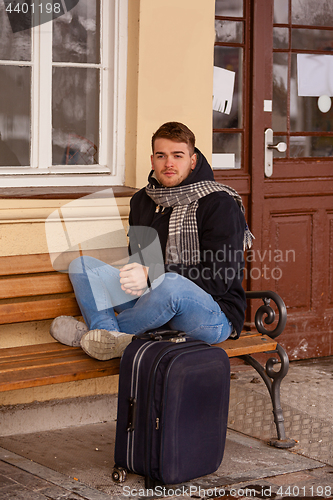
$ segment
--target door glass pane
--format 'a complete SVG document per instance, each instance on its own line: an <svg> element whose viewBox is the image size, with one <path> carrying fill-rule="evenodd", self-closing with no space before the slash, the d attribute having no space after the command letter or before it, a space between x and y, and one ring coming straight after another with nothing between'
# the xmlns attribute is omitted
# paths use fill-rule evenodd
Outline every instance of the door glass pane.
<svg viewBox="0 0 333 500"><path fill-rule="evenodd" d="M239 17L243 17L243 0L216 0L215 3L215 16L220 16Z"/></svg>
<svg viewBox="0 0 333 500"><path fill-rule="evenodd" d="M98 163L99 127L99 70L91 68L73 68L55 67L53 71L53 108L52 112L53 120L53 165L62 164L74 165L93 164Z"/></svg>
<svg viewBox="0 0 333 500"><path fill-rule="evenodd" d="M242 133L213 133L213 150L214 154L224 153L225 154L233 154L235 161L234 168L241 168L242 146Z"/></svg>
<svg viewBox="0 0 333 500"><path fill-rule="evenodd" d="M292 49L314 50L333 51L333 30L326 30L304 29L292 29Z"/></svg>
<svg viewBox="0 0 333 500"><path fill-rule="evenodd" d="M287 129L288 94L288 54L280 53L273 53L273 106L272 125L274 131L286 131Z"/></svg>
<svg viewBox="0 0 333 500"><path fill-rule="evenodd" d="M31 80L31 67L22 67L0 66L0 87L2 90L0 94L0 166L30 166L30 144L31 114L30 110Z"/></svg>
<svg viewBox="0 0 333 500"><path fill-rule="evenodd" d="M314 26L333 26L333 2L329 0L292 0L292 24Z"/></svg>
<svg viewBox="0 0 333 500"><path fill-rule="evenodd" d="M287 28L273 28L273 48L276 49L288 49L289 47L289 29Z"/></svg>
<svg viewBox="0 0 333 500"><path fill-rule="evenodd" d="M71 11L53 21L53 62L100 63L100 0L81 0Z"/></svg>
<svg viewBox="0 0 333 500"><path fill-rule="evenodd" d="M285 133L291 148L286 152L286 157L320 157L333 156L332 142L333 138L327 136L326 132L333 132L333 104L331 86L331 74L333 42L333 29L326 28L333 28L333 2L328 0L274 0L274 24L288 24L288 13L291 9L292 16L291 23L314 28L273 27L273 107L272 126L275 133L280 133L283 138ZM274 152L274 157L282 157L278 153ZM291 37L291 46L288 45ZM275 143L277 138L275 134Z"/></svg>
<svg viewBox="0 0 333 500"><path fill-rule="evenodd" d="M214 62L215 66L223 68L233 72L235 72L235 78L233 99L230 114L226 114L218 111L213 111L213 129L230 128L242 128L242 81L243 49L241 48L215 46L214 53Z"/></svg>
<svg viewBox="0 0 333 500"><path fill-rule="evenodd" d="M291 77L292 84L290 100L290 123L291 131L301 132L302 131L308 132L329 131L333 131L333 110L331 104L331 98L327 96L328 106L321 106L321 101L320 96L299 96L297 81L297 54L292 54Z"/></svg>
<svg viewBox="0 0 333 500"><path fill-rule="evenodd" d="M290 137L290 157L324 157L333 156L333 137L317 137L295 136Z"/></svg>
<svg viewBox="0 0 333 500"><path fill-rule="evenodd" d="M3 60L31 61L31 30L29 29L13 33L5 8L4 2L0 2L0 59Z"/></svg>
<svg viewBox="0 0 333 500"><path fill-rule="evenodd" d="M215 20L215 29L216 37L215 42L226 42L233 43L231 42L242 43L243 41L243 22Z"/></svg>
<svg viewBox="0 0 333 500"><path fill-rule="evenodd" d="M289 20L289 0L274 0L274 24L288 24Z"/></svg>

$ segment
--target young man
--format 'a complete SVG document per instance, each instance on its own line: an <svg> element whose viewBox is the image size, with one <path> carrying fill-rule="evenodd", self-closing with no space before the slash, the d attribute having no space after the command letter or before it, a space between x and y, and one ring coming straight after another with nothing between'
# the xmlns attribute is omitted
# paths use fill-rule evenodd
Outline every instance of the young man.
<svg viewBox="0 0 333 500"><path fill-rule="evenodd" d="M51 335L57 340L68 345L80 345L86 353L95 358L104 360L120 356L134 335L164 326L186 332L189 336L216 344L231 336L238 337L242 328L246 303L242 284L244 261L243 257L244 245L250 244L251 236L244 218L244 209L239 195L233 190L214 181L213 172L206 159L196 147L194 134L183 124L176 122L168 122L161 126L152 137L151 169L147 186L136 193L131 199L129 240L130 262L119 270L91 257L80 257L70 264L69 273L78 303L86 324L65 315L55 319L51 326ZM142 264L141 256L144 248L149 246L152 240L151 233L141 228L152 229L158 236L164 262L159 262L153 257Z"/></svg>

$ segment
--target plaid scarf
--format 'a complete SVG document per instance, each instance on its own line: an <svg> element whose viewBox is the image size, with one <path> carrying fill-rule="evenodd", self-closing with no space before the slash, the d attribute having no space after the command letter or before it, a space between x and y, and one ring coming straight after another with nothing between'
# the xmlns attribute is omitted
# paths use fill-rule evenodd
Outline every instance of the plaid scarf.
<svg viewBox="0 0 333 500"><path fill-rule="evenodd" d="M145 189L148 196L157 204L157 213L160 207L172 207L173 209L170 219L169 224L168 238L166 248L166 264L173 263L181 263L194 265L200 263L200 249L196 213L199 204L198 200L214 192L222 191L228 193L236 201L244 215L245 211L240 195L235 190L228 186L220 184L214 181L201 181L190 185L169 188L163 187L156 187L152 184L148 184ZM251 248L253 236L246 223L243 243L244 249Z"/></svg>

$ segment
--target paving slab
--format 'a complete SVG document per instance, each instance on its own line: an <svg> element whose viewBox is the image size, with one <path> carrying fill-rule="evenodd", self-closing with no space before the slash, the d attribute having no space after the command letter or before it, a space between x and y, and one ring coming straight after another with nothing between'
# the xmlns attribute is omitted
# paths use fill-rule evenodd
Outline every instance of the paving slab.
<svg viewBox="0 0 333 500"><path fill-rule="evenodd" d="M120 500L137 498L140 491L140 496L151 496L152 492L145 491L143 478L134 474L129 474L126 482L121 485L113 482L111 478L115 432L115 422L109 423L93 424L55 431L27 434L1 438L0 459L52 484L91 500L97 500L111 497ZM261 441L230 430L227 434L226 448L223 461L220 467L215 473L182 485L182 488L191 495L209 496L210 490L217 491L238 483L257 481L268 477L324 467L324 464L289 451L273 448ZM179 489L179 485L168 488L166 497ZM161 497L166 491L161 490ZM99 490L95 493L90 490Z"/></svg>
<svg viewBox="0 0 333 500"><path fill-rule="evenodd" d="M285 422L285 428L287 437L294 439L298 442L294 451L305 456L318 460L329 465L333 465L333 357L329 357L291 363L287 377L281 383L281 400ZM272 404L266 386L257 373L253 370L238 371L231 381L231 388L228 424L229 428L263 440L268 440L276 435L275 425L272 416Z"/></svg>

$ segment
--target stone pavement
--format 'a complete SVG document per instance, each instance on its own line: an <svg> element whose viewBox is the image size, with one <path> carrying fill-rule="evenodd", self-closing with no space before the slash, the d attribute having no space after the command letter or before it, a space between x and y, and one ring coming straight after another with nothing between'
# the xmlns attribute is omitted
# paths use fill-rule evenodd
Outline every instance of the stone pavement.
<svg viewBox="0 0 333 500"><path fill-rule="evenodd" d="M153 496L157 498L204 498L303 499L333 498L333 358L292 363L287 377L282 385L282 403L288 436L298 440L296 447L289 450L276 449L266 445L267 439L276 435L267 390L253 369L236 371L231 382L231 392L228 435L223 462L215 473L182 485L159 488ZM0 500L80 500L121 500L151 496L153 492L145 490L143 478L130 473L126 482L121 485L113 483L111 477L115 428L115 422L111 421L37 433L0 437Z"/></svg>

